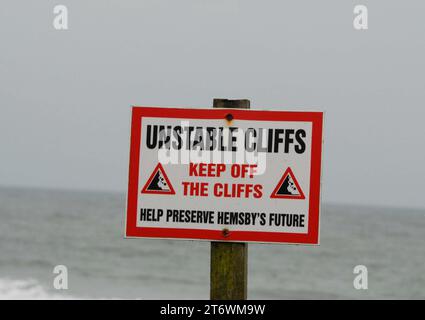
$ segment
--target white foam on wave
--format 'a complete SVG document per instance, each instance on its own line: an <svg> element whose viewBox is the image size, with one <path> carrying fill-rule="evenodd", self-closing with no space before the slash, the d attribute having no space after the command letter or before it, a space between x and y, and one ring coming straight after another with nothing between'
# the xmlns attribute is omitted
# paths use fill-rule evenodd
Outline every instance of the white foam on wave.
<svg viewBox="0 0 425 320"><path fill-rule="evenodd" d="M78 298L63 294L52 293L45 289L37 280L33 279L20 280L12 279L6 279L0 278L0 300L53 300L80 299Z"/></svg>

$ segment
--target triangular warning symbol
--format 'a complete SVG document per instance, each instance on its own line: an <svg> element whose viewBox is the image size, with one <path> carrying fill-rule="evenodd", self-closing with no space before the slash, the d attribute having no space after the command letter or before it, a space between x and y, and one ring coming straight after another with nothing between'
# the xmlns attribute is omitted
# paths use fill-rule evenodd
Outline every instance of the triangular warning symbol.
<svg viewBox="0 0 425 320"><path fill-rule="evenodd" d="M305 199L305 196L303 192L290 167L288 167L272 193L270 197L272 198L295 199Z"/></svg>
<svg viewBox="0 0 425 320"><path fill-rule="evenodd" d="M167 195L176 194L160 162L158 164L153 171L142 190L141 193L152 194L169 194Z"/></svg>

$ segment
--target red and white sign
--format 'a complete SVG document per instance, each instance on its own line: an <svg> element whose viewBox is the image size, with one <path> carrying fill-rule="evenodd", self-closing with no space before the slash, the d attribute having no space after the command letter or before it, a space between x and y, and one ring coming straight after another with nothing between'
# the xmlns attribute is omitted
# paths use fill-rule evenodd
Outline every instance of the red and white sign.
<svg viewBox="0 0 425 320"><path fill-rule="evenodd" d="M234 109L203 109L140 107L132 107L130 159L126 226L126 237L189 239L237 242L257 242L319 244L319 227L323 112L269 111Z"/></svg>

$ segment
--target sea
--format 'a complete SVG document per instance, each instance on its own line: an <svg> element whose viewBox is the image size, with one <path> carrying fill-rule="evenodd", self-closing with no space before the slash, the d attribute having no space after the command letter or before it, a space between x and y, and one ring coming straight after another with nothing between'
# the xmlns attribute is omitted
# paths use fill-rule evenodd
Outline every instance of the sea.
<svg viewBox="0 0 425 320"><path fill-rule="evenodd" d="M209 299L210 242L198 241L135 239L124 239L125 197L124 193L66 191L1 187L0 192L0 299ZM322 204L319 246L268 244L248 244L248 299L425 299L425 210L328 204ZM54 268L58 265L67 266L68 290L54 289ZM357 276L353 271L358 264L367 267L367 275L362 273L363 289L356 289L354 283Z"/></svg>

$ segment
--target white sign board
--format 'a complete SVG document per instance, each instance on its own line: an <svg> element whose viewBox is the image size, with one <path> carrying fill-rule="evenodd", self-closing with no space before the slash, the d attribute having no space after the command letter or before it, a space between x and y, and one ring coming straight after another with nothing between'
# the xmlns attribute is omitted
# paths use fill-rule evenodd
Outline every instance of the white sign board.
<svg viewBox="0 0 425 320"><path fill-rule="evenodd" d="M133 107L132 116L129 180L126 228L126 237L191 239L238 242L262 242L319 244L320 182L321 172L323 112L264 111L233 109L200 109Z"/></svg>

